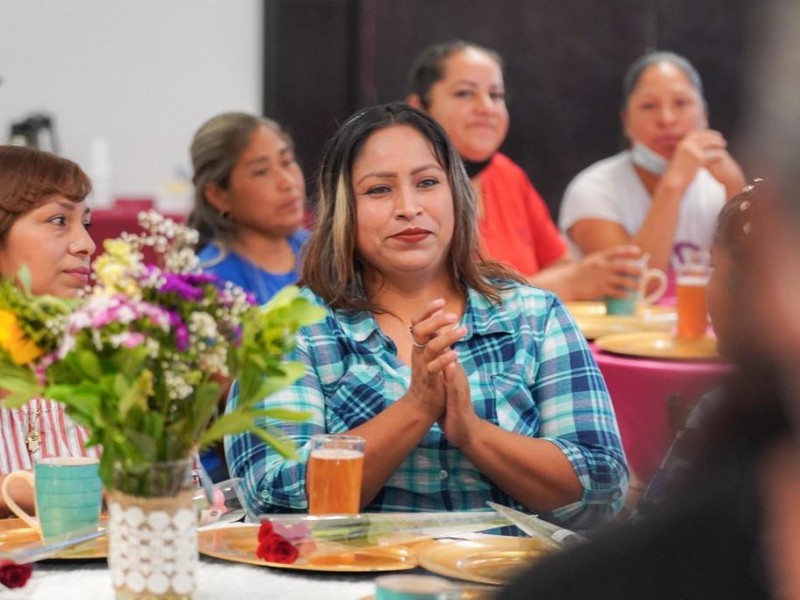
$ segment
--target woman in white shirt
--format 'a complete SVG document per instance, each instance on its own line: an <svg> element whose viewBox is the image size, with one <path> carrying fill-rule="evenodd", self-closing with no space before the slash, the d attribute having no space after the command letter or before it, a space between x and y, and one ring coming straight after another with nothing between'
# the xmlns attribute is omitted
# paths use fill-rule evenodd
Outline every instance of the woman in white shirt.
<svg viewBox="0 0 800 600"><path fill-rule="evenodd" d="M561 208L560 226L578 253L588 254L614 245L633 243L650 255L650 265L665 270L684 261L689 251L709 249L716 217L724 202L740 191L745 184L743 172L727 150L727 141L721 133L708 128L708 116L700 77L696 70L684 57L668 52L645 54L630 66L624 78L622 117L624 132L630 143L630 149L592 165L576 176L567 188Z"/></svg>

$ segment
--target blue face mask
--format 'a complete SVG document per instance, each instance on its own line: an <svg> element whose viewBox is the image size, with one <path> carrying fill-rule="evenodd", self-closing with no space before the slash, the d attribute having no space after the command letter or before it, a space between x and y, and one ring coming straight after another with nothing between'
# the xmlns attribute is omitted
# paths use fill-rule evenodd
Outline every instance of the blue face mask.
<svg viewBox="0 0 800 600"><path fill-rule="evenodd" d="M668 160L650 149L646 146L638 142L634 142L631 152L632 159L635 164L653 175L660 176L664 174L669 164Z"/></svg>

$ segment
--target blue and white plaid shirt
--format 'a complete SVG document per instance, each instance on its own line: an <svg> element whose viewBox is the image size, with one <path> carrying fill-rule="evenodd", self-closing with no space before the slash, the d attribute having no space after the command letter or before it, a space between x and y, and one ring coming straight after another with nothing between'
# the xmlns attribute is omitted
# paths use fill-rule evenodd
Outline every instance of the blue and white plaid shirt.
<svg viewBox="0 0 800 600"><path fill-rule="evenodd" d="M530 286L513 284L502 293L503 303L495 306L476 291L470 291L461 324L468 327L468 334L454 346L469 381L472 402L478 416L510 432L549 440L560 448L572 464L585 490L581 500L541 516L574 528L590 527L620 510L627 486L627 467L611 402L603 378L579 329L556 295ZM281 427L297 444L301 462L287 461L249 433L226 439L226 454L231 475L242 478L250 511L257 513L307 510L304 472L312 434L346 432L368 421L406 393L411 377L410 367L398 359L394 343L379 329L372 314L329 310L325 319L298 332L297 347L289 357L307 364L307 374L293 385L260 401L259 408L281 408L309 411L312 417L303 423L263 422ZM518 508L525 508L487 479L445 436L436 423L394 473L366 511L425 511L486 509L486 500ZM234 384L227 406L236 407L238 388ZM324 306L322 299L306 289L302 294Z"/></svg>

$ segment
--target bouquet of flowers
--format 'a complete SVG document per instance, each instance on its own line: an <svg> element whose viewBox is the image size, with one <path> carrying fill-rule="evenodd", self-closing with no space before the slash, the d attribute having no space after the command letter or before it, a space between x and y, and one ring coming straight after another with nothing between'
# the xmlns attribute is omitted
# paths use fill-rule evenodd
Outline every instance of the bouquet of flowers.
<svg viewBox="0 0 800 600"><path fill-rule="evenodd" d="M296 329L321 318L323 309L298 297L297 288L286 288L264 307L256 306L252 297L237 287L198 271L195 253L196 232L150 211L139 216L144 234L125 234L104 244L105 251L93 264L95 282L82 297L72 300L29 294L26 273L20 273L21 286L7 280L0 281L0 387L9 393L2 401L6 407L16 407L35 397L47 397L64 404L67 414L91 433L88 444L102 446L100 473L106 487L114 490L114 468L129 474L147 473L153 464L184 459L228 434L250 432L286 456L294 457L294 448L277 431L258 428L257 419L302 420L306 414L281 410L256 410L256 401L299 378L304 372L302 364L283 361L283 357L293 346ZM219 402L230 380L238 379L239 403L235 410L219 415ZM142 255L148 247L157 255L157 265L146 265Z"/></svg>

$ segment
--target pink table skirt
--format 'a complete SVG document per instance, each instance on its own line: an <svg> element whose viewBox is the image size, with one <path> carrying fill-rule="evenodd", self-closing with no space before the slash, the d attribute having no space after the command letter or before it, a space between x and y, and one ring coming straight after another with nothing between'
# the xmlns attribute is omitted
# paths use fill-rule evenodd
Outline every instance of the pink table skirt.
<svg viewBox="0 0 800 600"><path fill-rule="evenodd" d="M671 361L619 356L599 350L592 342L590 347L606 381L618 421L623 444L630 468L641 481L647 482L658 468L671 442L672 432L670 421L670 397L677 401L679 408L693 406L700 396L717 385L724 374L730 371L731 365L717 361Z"/></svg>

